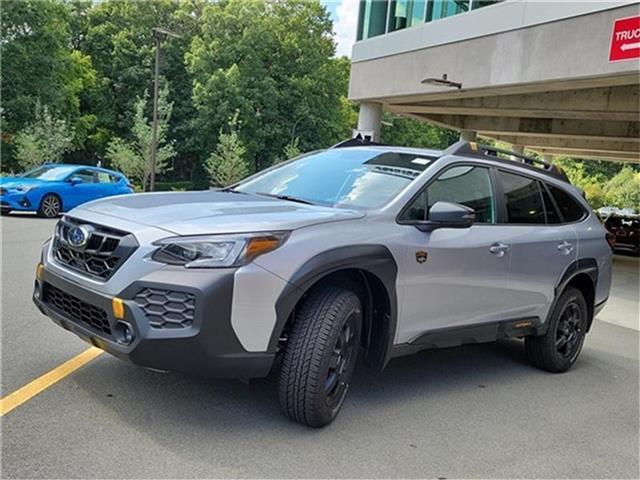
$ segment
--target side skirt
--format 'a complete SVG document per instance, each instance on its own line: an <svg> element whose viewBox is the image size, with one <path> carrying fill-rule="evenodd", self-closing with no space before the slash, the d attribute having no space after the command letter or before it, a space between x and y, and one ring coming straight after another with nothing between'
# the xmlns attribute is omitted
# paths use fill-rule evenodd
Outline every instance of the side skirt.
<svg viewBox="0 0 640 480"><path fill-rule="evenodd" d="M453 347L468 344L492 342L502 338L521 337L531 335L539 335L544 334L546 324L542 323L538 317L525 318L484 324L440 329L427 332L411 342L394 346L391 357L394 358L413 354L426 349Z"/></svg>

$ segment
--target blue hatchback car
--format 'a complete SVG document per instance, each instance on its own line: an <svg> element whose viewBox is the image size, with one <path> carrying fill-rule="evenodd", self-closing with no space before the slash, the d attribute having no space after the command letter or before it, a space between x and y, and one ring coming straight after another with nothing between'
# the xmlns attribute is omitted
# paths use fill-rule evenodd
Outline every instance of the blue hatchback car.
<svg viewBox="0 0 640 480"><path fill-rule="evenodd" d="M12 211L36 211L40 216L52 218L81 204L94 200L109 196L132 193L133 189L126 177L120 173L102 168L78 165L60 164L48 164L36 168L19 176L0 178L0 203L3 216Z"/></svg>

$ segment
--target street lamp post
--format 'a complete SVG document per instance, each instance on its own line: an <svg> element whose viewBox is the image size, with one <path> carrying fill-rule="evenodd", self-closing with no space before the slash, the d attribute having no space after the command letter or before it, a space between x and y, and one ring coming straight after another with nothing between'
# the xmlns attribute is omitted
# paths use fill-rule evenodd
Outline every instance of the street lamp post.
<svg viewBox="0 0 640 480"><path fill-rule="evenodd" d="M181 36L170 31L159 27L154 27L152 30L155 40L156 48L155 60L154 81L153 107L152 122L152 139L150 149L150 191L155 191L155 182L157 159L157 139L158 117L159 80L159 75L161 55L161 45L162 39L169 37L180 38Z"/></svg>

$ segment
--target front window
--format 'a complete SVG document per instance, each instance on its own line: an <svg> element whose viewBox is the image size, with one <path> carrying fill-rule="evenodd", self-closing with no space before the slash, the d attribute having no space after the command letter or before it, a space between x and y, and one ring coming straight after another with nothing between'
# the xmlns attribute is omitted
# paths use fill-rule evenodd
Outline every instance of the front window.
<svg viewBox="0 0 640 480"><path fill-rule="evenodd" d="M475 210L475 223L497 223L497 212L488 168L473 166L456 166L447 170L436 178L409 206L405 211L402 220L407 221L421 221L428 220L428 210L437 202L441 201L462 204Z"/></svg>
<svg viewBox="0 0 640 480"><path fill-rule="evenodd" d="M369 209L378 208L388 203L406 187L434 160L425 156L404 153L388 152L372 149L337 148L312 154L256 176L240 183L234 190L242 192L294 198L316 204L332 206L343 206Z"/></svg>
<svg viewBox="0 0 640 480"><path fill-rule="evenodd" d="M21 175L22 178L31 178L48 181L57 181L65 179L68 175L74 171L76 167L68 166L46 165L34 169Z"/></svg>

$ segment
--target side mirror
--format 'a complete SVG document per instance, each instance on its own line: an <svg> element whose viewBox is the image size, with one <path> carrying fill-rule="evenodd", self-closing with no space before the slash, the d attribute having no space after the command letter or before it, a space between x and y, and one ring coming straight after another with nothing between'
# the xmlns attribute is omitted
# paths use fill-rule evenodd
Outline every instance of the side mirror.
<svg viewBox="0 0 640 480"><path fill-rule="evenodd" d="M83 179L78 176L74 176L69 179L69 183L73 186L83 183Z"/></svg>
<svg viewBox="0 0 640 480"><path fill-rule="evenodd" d="M434 204L429 210L429 220L417 223L416 226L420 231L429 232L439 228L467 228L471 226L475 220L475 211L471 208L467 207L463 205L449 202L439 201Z"/></svg>

